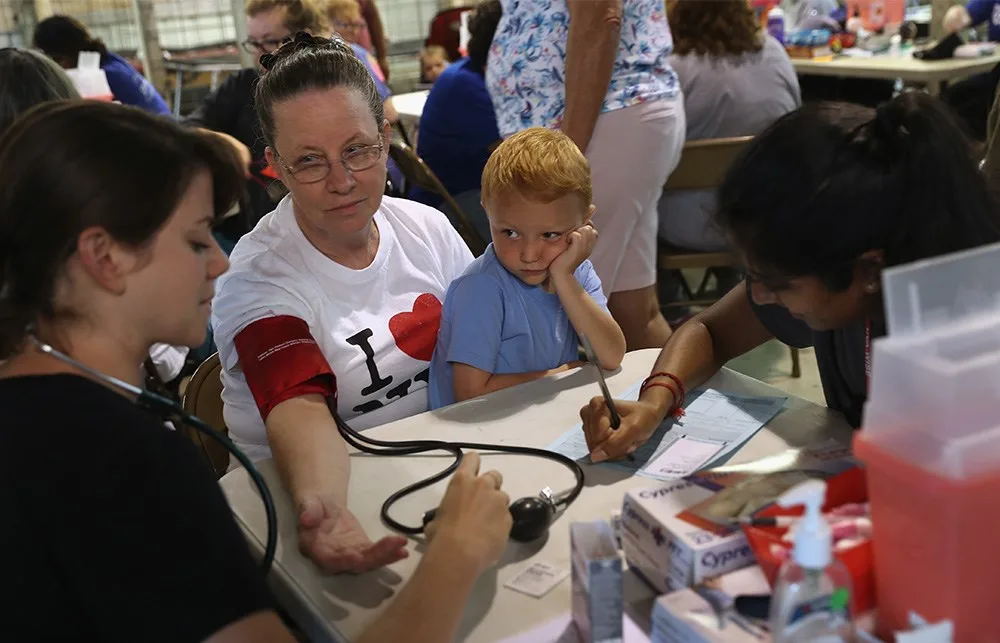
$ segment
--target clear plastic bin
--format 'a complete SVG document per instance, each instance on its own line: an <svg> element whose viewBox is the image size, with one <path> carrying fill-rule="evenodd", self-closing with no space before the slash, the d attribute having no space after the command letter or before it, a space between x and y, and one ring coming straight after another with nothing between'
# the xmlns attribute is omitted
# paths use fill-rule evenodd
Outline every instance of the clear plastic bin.
<svg viewBox="0 0 1000 643"><path fill-rule="evenodd" d="M874 341L870 390L861 431L855 437L855 454L866 463L873 517L877 594L881 635L906 626L908 610L916 611L930 620L953 619L957 641L999 641L1000 549L994 545L1000 529L1000 264L1000 244L887 271L883 282L889 337Z"/></svg>

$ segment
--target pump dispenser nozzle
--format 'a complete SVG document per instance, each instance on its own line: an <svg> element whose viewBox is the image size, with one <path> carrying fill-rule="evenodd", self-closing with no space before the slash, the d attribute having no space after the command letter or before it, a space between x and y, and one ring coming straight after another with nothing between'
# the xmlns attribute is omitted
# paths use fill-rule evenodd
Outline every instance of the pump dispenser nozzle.
<svg viewBox="0 0 1000 643"><path fill-rule="evenodd" d="M826 492L826 482L817 478L803 482L785 492L777 501L778 506L787 508L801 505L805 507L804 517L798 524L795 532L793 558L802 568L813 569L823 569L830 563L832 556L832 533L829 525L821 514Z"/></svg>

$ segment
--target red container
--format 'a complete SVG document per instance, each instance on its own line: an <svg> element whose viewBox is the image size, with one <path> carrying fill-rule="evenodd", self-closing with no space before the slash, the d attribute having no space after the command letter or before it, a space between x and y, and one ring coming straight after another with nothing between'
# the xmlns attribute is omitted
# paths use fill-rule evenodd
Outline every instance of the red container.
<svg viewBox="0 0 1000 643"><path fill-rule="evenodd" d="M875 608L874 554L871 540L834 554L847 568L851 575L853 587L853 597L852 614L856 616ZM844 504L868 502L868 495L864 468L853 468L827 480L826 503L823 508L824 513ZM744 530L757 561L773 588L781 564L771 553L771 544L788 545L781 539L787 529L779 527L764 527L748 526ZM800 508L786 509L774 505L754 515L758 517L787 516L801 516L804 510Z"/></svg>

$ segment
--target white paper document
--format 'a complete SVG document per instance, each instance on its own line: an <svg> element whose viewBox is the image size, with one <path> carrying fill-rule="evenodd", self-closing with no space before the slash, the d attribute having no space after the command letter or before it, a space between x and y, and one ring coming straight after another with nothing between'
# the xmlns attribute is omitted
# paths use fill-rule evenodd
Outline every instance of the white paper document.
<svg viewBox="0 0 1000 643"><path fill-rule="evenodd" d="M673 442L646 466L646 471L651 474L669 477L682 477L698 470L714 458L723 447L719 443L694 439L684 436Z"/></svg>
<svg viewBox="0 0 1000 643"><path fill-rule="evenodd" d="M737 449L781 411L787 398L781 397L749 396L721 392L714 389L697 389L689 394L683 417L677 419L671 418L663 422L650 439L634 453L634 460L624 460L607 464L627 469L639 475L664 480L669 480L687 476L727 456ZM546 448L577 460L589 461L589 453L581 424L577 424ZM616 399L633 401L638 399L641 381Z"/></svg>

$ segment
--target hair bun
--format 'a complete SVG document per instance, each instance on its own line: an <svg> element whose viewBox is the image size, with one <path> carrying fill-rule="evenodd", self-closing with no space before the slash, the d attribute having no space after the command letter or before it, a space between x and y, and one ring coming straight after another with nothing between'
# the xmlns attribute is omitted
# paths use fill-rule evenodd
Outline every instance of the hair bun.
<svg viewBox="0 0 1000 643"><path fill-rule="evenodd" d="M887 142L896 143L906 139L909 135L909 131L905 123L906 110L895 101L889 101L878 106L875 111L875 115L871 123L872 133L880 139Z"/></svg>
<svg viewBox="0 0 1000 643"><path fill-rule="evenodd" d="M270 70L282 60L287 59L299 51L318 50L328 49L353 54L353 51L348 43L336 34L329 38L312 35L305 31L300 31L285 39L279 48L272 53L262 55L259 60L261 66L266 72Z"/></svg>

